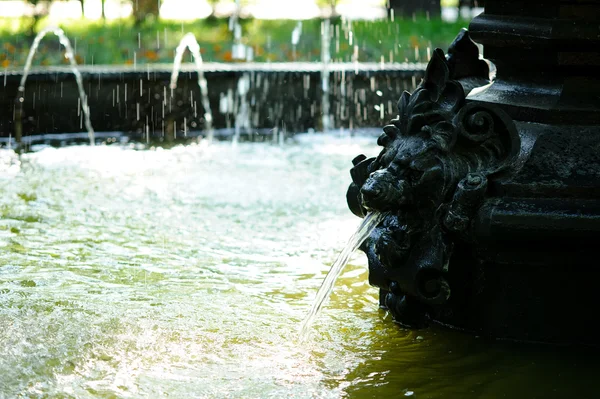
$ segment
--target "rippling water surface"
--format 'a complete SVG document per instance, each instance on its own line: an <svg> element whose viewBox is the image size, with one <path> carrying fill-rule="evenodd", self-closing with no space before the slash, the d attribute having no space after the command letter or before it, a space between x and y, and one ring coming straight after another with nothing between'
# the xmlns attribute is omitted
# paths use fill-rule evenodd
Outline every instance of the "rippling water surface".
<svg viewBox="0 0 600 399"><path fill-rule="evenodd" d="M193 146L141 151L116 146L48 148L19 157L7 150L0 153L0 398L25 397L100 398L174 397L179 398L338 398L403 397L434 398L546 398L595 397L598 365L592 357L565 350L494 343L435 328L413 332L398 328L377 305L377 291L367 285L366 258L357 252L341 276L308 341L298 342L298 328L331 264L360 222L346 209L345 198L352 158L359 153L377 154L375 147L343 139L278 146L259 144Z"/></svg>

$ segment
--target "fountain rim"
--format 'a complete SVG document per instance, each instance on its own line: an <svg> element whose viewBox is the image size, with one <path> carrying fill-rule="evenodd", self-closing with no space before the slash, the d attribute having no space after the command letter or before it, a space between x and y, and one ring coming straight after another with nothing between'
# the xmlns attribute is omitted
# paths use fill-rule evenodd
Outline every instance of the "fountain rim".
<svg viewBox="0 0 600 399"><path fill-rule="evenodd" d="M322 73L322 62L284 62L262 63L255 62L233 63L205 62L203 72L283 72L312 73ZM427 63L379 63L375 62L363 63L348 62L336 63L331 62L329 66L330 72L344 72L348 73L359 72L420 72L425 71ZM153 63L155 64L123 65L99 64L95 65L78 65L78 68L83 75L129 73L145 73L149 72L170 73L173 67L173 63ZM38 75L52 73L71 73L70 67L66 66L37 66L31 68L29 75ZM23 67L10 67L0 70L0 76L20 76L23 72ZM197 72L194 63L182 63L181 72Z"/></svg>

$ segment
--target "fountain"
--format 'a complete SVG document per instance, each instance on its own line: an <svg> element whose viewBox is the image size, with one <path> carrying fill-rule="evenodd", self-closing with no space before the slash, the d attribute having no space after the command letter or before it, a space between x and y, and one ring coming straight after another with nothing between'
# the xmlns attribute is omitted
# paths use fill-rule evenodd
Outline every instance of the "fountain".
<svg viewBox="0 0 600 399"><path fill-rule="evenodd" d="M598 66L600 0L568 3L559 1L518 3L508 0L488 0L484 13L472 20L469 32L461 32L446 54L439 49L434 52L420 86L411 94L403 93L398 104L399 117L386 126L377 143L384 148L377 158L355 157L348 197L349 209L358 216L377 211L390 213L361 247L369 259L370 283L380 289L380 302L401 325L419 328L434 322L486 336L522 341L598 345L593 308L599 304L596 289L598 277L596 242L600 231L600 114ZM495 80L491 81L488 65L478 56L478 49L472 39L484 45L485 54L497 69Z"/></svg>
<svg viewBox="0 0 600 399"><path fill-rule="evenodd" d="M201 95L201 100L204 111L205 128L208 133L208 139L210 143L213 138L213 130L212 126L213 118L208 93L207 82L204 75L203 62L200 52L200 47L195 37L192 33L187 33L181 40L176 49L173 69L170 82L171 96L173 96L173 92L177 87L177 81L181 67L183 55L187 47L193 56L198 76L198 85ZM194 104L194 109L196 110L195 102Z"/></svg>
<svg viewBox="0 0 600 399"><path fill-rule="evenodd" d="M89 107L97 138L112 144L118 134L150 145L65 146L56 132L81 132L76 105L81 99L69 67L30 68L23 106L22 143L48 143L63 147L33 146L22 155L0 147L1 188L0 219L0 397L275 397L560 398L597 396L598 361L595 351L515 344L478 338L487 336L530 341L595 344L596 241L598 230L598 148L597 2L545 1L544 5L488 0L488 9L445 53L435 50L428 66L394 63L329 62L325 75L321 64L180 64L173 80L172 64L128 67L92 66L79 68ZM292 146L244 143L245 137L281 142L287 134L322 129L322 81L328 77L331 127L373 127L392 111L389 99L406 90L399 103L400 117L384 128L379 151L369 130L363 137L299 136ZM0 139L8 141L15 131L12 102L19 90L22 71L0 71ZM211 145L168 145L169 135L179 142L206 134L202 92L199 69L211 86L207 96L215 139ZM359 231L343 246L359 220L346 210L347 160L359 151L369 155L354 158L347 201L353 213L363 218ZM489 63L480 59L471 38L485 44L486 55L498 68L497 78L490 83ZM304 319L303 338L311 328L311 340L298 341L295 327ZM331 292L332 298L318 323L312 323ZM367 254L345 262L356 246ZM473 335L441 329L438 324L471 331ZM237 147L216 140L237 135ZM571 43L570 35L583 34L582 43ZM403 325L428 329L397 328L390 316ZM510 58L515 54L530 60L526 64Z"/></svg>
<svg viewBox="0 0 600 399"><path fill-rule="evenodd" d="M186 125L189 139L206 134L203 112L197 112L202 95L197 76L197 65L181 63L176 90L169 89L174 65L159 65L142 67L80 66L84 84L88 93L88 106L92 109L102 109L102 114L90 113L96 137L116 137L114 131L133 140L146 141L148 131L150 142L163 142L169 126L176 124L181 133ZM235 119L232 108L220 106L231 89L234 106L237 101L238 83L246 74L253 75L246 95L248 99L255 98L255 102L248 102L248 117L252 124L252 135L242 127L239 133L247 139L271 139L274 129L291 132L322 131L322 69L320 63L309 64L299 63L264 63L224 64L205 62L203 66L204 76L211 86L207 96L210 109L225 112L213 112L212 128L215 136L231 140L234 135ZM368 129L380 122L380 109L375 109L372 104L381 104L381 97L392 98L397 91L413 89L423 74L423 64L387 63L382 70L380 63L349 63L331 63L329 68L331 113L334 117L334 128ZM24 101L23 138L29 142L59 142L58 133L75 133L81 131L77 114L64 111L69 107L76 111L79 100L77 87L70 80L71 70L63 67L53 67L51 73L45 69L33 67L28 76L28 84L35 85L36 98L26 96ZM21 71L0 69L0 79L6 82L0 89L0 142L7 142L9 135L14 137L13 104L8 98L15 99L21 77Z"/></svg>
<svg viewBox="0 0 600 399"><path fill-rule="evenodd" d="M203 135L231 139L236 136L251 140L269 140L275 135L278 141L287 132L326 131L339 128L353 130L373 127L381 121L381 116L392 109L391 102L382 102L381 98L393 98L401 90L413 90L423 74L425 64L400 62L358 62L358 48L352 30L342 27L349 43L355 48L355 55L347 62L331 62L332 34L339 47L340 33L329 20L323 21L321 63L255 63L251 62L226 64L202 61L197 40L190 35L184 37L177 50L174 67L170 64L122 66L80 65L77 71L59 66L49 68L29 67L26 73L8 68L0 71L0 77L4 84L0 86L0 142L6 142L18 135L28 143L42 142L60 145L71 136L63 135L82 132L81 125L94 126L97 138L111 141L115 139L160 143L173 140L189 140ZM34 96L18 96L20 83L25 74ZM292 33L291 46L299 46L302 27L299 23ZM186 47L193 51L194 63L184 63L182 56ZM230 91L235 97L231 108L223 107L222 98L228 97ZM16 96L24 99L16 108L10 100ZM232 17L230 26L234 29L239 23ZM103 110L90 115L88 108ZM69 80L74 72L77 78L75 83ZM211 86L210 93L205 85L208 80ZM85 85L87 94L80 92ZM200 106L205 111L197 113ZM216 109L225 111L211 113ZM73 57L68 61L74 65Z"/></svg>
<svg viewBox="0 0 600 399"><path fill-rule="evenodd" d="M48 33L52 33L58 37L60 42L65 48L65 58L69 61L71 70L76 80L80 103L76 109L81 110L86 129L88 133L89 143L93 146L95 142L94 130L90 120L90 111L87 96L83 87L83 79L76 62L73 49L69 40L61 29L57 27L47 27L39 32L35 37L28 55L18 89L17 104L15 111L16 126L15 127L15 139L20 145L22 137L21 117L23 112L23 103L25 99L25 86L27 79L35 53L38 48L41 41Z"/></svg>

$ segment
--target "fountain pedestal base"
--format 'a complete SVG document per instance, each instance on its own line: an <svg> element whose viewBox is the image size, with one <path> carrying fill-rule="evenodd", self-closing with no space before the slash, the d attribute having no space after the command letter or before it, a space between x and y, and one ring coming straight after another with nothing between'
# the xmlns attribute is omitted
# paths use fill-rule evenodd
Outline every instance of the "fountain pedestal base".
<svg viewBox="0 0 600 399"><path fill-rule="evenodd" d="M484 45L486 57L498 67L494 81L488 81L488 72L467 32L460 34L446 55L436 49L421 84L412 95L405 93L399 101L399 117L386 127L378 143L384 147L378 158L358 159L352 171L353 182L347 195L351 210L360 217L370 211L388 212L388 216L362 246L369 259L371 283L381 288L381 302L401 324L418 328L432 321L492 337L537 342L597 345L594 308L600 301L595 291L600 273L595 245L600 234L600 96L600 79L595 72L600 64L600 28L594 18L600 15L600 1L568 3L553 1L525 3L511 0L486 1L486 12L472 21L470 36Z"/></svg>

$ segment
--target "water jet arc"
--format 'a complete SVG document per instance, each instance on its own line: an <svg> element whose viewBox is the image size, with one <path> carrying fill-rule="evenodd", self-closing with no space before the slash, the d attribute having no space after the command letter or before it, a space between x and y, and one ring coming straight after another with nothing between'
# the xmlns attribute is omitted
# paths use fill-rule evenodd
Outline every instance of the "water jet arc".
<svg viewBox="0 0 600 399"><path fill-rule="evenodd" d="M78 88L79 96L81 102L80 106L83 113L84 121L90 142L90 146L94 146L95 142L95 137L94 130L91 123L89 105L88 106L87 96L83 87L83 79L78 67L75 57L74 51L68 38L60 27L51 26L44 29L38 33L34 39L33 43L28 55L18 90L17 102L20 107L15 113L16 133L16 139L19 144L21 140L21 126L20 119L22 115L22 105L24 101L25 84L32 64L33 58L41 41L48 33L52 33L59 38L59 42L66 48L65 56L69 61L71 70L75 77Z"/></svg>
<svg viewBox="0 0 600 399"><path fill-rule="evenodd" d="M212 125L213 121L213 117L209 101L207 83L203 70L203 60L200 51L200 46L194 35L191 33L187 33L181 40L176 49L173 70L171 75L170 84L171 93L177 86L177 81L182 62L182 58L186 48L189 49L193 57L198 75L198 85L200 89L202 105L205 111L204 116L206 123L206 129L208 132L208 139L211 143L214 134Z"/></svg>

